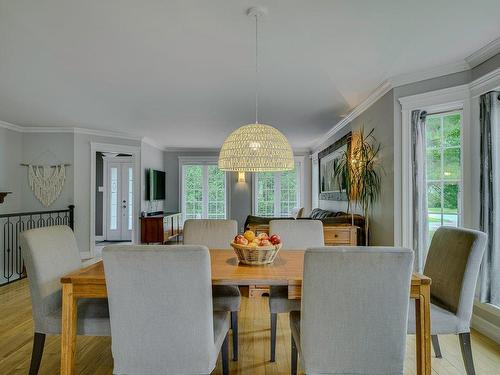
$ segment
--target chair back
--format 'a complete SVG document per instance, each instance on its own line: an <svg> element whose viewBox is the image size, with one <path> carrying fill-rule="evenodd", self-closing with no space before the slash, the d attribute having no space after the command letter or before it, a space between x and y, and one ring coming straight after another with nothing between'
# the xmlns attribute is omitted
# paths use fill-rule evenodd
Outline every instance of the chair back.
<svg viewBox="0 0 500 375"><path fill-rule="evenodd" d="M30 287L32 303L32 311L35 327L35 332L44 333L58 333L48 331L45 322L47 315L61 307L61 287L60 278L66 274L81 268L82 264L74 234L69 226L53 226L28 230L21 233L20 238L20 243Z"/></svg>
<svg viewBox="0 0 500 375"><path fill-rule="evenodd" d="M114 374L210 374L216 364L217 352L214 342L210 258L208 249L203 246L182 246L115 245L103 248L103 258L109 303L112 343L112 352L114 360Z"/></svg>
<svg viewBox="0 0 500 375"><path fill-rule="evenodd" d="M237 234L238 228L237 220L205 219L189 219L184 222L183 232L184 244L187 245L201 245L206 246L210 249L230 249L230 243Z"/></svg>
<svg viewBox="0 0 500 375"><path fill-rule="evenodd" d="M431 302L457 315L462 322L469 326L473 308L473 303L477 280L479 275L480 267L487 243L487 237L485 233L469 229L449 227L439 227L433 236L424 268L424 274L432 279L431 290Z"/></svg>
<svg viewBox="0 0 500 375"><path fill-rule="evenodd" d="M321 221L317 220L271 220L269 230L270 234L276 234L280 235L284 250L304 250L310 247L319 247L324 246L324 242L323 225Z"/></svg>
<svg viewBox="0 0 500 375"><path fill-rule="evenodd" d="M381 247L321 247L307 250L305 254L303 288L301 312L300 343L305 374L403 374L410 285L413 263L413 252L409 249Z"/></svg>

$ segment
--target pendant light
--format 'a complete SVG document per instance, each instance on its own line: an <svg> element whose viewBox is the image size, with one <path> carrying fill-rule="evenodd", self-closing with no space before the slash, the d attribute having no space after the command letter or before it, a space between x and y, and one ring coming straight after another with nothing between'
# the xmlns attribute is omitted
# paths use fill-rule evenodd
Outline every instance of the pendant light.
<svg viewBox="0 0 500 375"><path fill-rule="evenodd" d="M294 161L292 149L286 137L278 130L270 125L260 124L258 118L258 19L265 14L262 8L250 8L247 13L250 17L255 17L255 73L256 77L255 94L255 123L242 126L231 133L224 142L220 151L218 165L221 170L226 171L249 172L271 172L291 170L294 168Z"/></svg>

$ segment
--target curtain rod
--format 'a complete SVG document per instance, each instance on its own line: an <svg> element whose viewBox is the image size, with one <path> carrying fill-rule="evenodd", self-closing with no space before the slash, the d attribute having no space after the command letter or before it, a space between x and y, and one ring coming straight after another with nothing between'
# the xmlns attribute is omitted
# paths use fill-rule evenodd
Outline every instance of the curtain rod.
<svg viewBox="0 0 500 375"><path fill-rule="evenodd" d="M19 165L24 166L30 166L30 164L22 163ZM57 164L59 165L50 165L50 167L57 167L61 165L62 164ZM41 167L44 165L32 165L37 167ZM64 166L71 166L71 164L66 164L68 163L64 164Z"/></svg>
<svg viewBox="0 0 500 375"><path fill-rule="evenodd" d="M427 111L423 111L420 115L420 117L421 119L429 116L442 114L446 113L450 113L458 112L462 111L462 108L457 108L459 109L450 110L446 110L434 112L428 113Z"/></svg>

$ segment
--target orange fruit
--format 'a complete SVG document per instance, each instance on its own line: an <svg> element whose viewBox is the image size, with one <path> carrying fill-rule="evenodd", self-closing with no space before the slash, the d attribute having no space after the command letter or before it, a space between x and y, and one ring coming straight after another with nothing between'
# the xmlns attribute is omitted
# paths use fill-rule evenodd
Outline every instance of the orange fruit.
<svg viewBox="0 0 500 375"><path fill-rule="evenodd" d="M244 232L243 236L250 242L252 242L255 238L255 233L253 231L249 230L248 230Z"/></svg>

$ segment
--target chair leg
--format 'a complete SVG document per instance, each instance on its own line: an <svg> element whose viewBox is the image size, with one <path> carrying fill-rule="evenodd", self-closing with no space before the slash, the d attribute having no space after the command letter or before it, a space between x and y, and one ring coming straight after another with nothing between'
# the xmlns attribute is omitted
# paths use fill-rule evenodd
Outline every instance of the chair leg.
<svg viewBox="0 0 500 375"><path fill-rule="evenodd" d="M229 348L228 340L228 336L226 333L226 336L222 345L221 351L222 361L222 369L223 375L228 375L229 373L229 358L228 354Z"/></svg>
<svg viewBox="0 0 500 375"><path fill-rule="evenodd" d="M467 375L475 375L475 371L474 367L470 337L470 333L460 333L459 338L464 364L466 371Z"/></svg>
<svg viewBox="0 0 500 375"><path fill-rule="evenodd" d="M438 340L438 335L431 335L432 345L434 349L435 357L438 358L442 358L442 354L440 349L439 338Z"/></svg>
<svg viewBox="0 0 500 375"><path fill-rule="evenodd" d="M271 353L270 358L271 356L270 362L275 362L276 341L277 321L277 313L272 313L270 314L271 320Z"/></svg>
<svg viewBox="0 0 500 375"><path fill-rule="evenodd" d="M295 375L297 374L297 370L298 354L296 344L294 340L293 335L291 335L291 375Z"/></svg>
<svg viewBox="0 0 500 375"><path fill-rule="evenodd" d="M46 334L35 332L34 337L32 354L30 367L29 371L29 375L37 375L39 370L40 365L43 353L44 346Z"/></svg>
<svg viewBox="0 0 500 375"><path fill-rule="evenodd" d="M233 338L233 361L237 361L238 359L238 313L238 311L231 312L231 326Z"/></svg>

